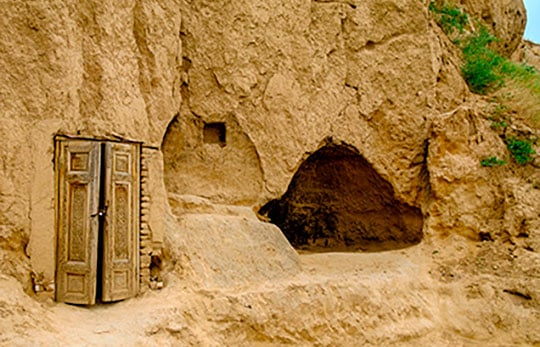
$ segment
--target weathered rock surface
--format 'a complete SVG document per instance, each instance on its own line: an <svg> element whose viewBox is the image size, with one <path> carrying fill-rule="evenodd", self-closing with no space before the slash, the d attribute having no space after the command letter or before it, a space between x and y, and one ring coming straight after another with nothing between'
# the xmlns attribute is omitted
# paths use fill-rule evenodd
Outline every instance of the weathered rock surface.
<svg viewBox="0 0 540 347"><path fill-rule="evenodd" d="M190 196L177 196L171 195L170 200L176 220L169 220L169 231L166 241L169 257L176 268L176 272L183 274L185 280L207 289L226 288L241 286L295 276L300 270L298 256L276 225L260 222L251 208L225 205L215 205L208 201Z"/></svg>
<svg viewBox="0 0 540 347"><path fill-rule="evenodd" d="M535 67L540 72L540 44L536 43L526 40L524 40L517 51L515 53L513 57L515 61L516 60L520 62L524 62L530 65Z"/></svg>
<svg viewBox="0 0 540 347"><path fill-rule="evenodd" d="M510 57L521 43L527 20L526 11L524 4L522 0L460 0L458 3L462 5L473 19L477 19L482 24L486 26L499 40L495 45L496 49L504 55Z"/></svg>
<svg viewBox="0 0 540 347"><path fill-rule="evenodd" d="M284 193L293 174L307 154L317 149L325 138L331 136L344 141L357 148L375 168L395 186L398 196L413 204L423 183L419 179L424 146L427 134L426 119L437 109L436 90L437 79L442 63L440 44L430 29L426 7L415 1L400 0L384 3L373 1L350 4L338 2L245 2L230 4L195 2L182 2L181 10L183 14L182 37L184 61L188 61L181 118L196 114L205 121L219 115L235 114L240 126L250 138L256 148L264 176L265 190L263 200ZM447 90L453 95L460 95L464 89L455 88Z"/></svg>
<svg viewBox="0 0 540 347"><path fill-rule="evenodd" d="M243 131L233 115L212 118L212 122L205 122L191 115L184 117L176 117L169 126L163 141L162 148L165 164L165 183L169 192L185 195L197 195L222 203L249 205L256 203L262 191L263 183L263 175L256 149L247 135Z"/></svg>
<svg viewBox="0 0 540 347"><path fill-rule="evenodd" d="M483 101L473 105L465 105L452 112L438 116L434 120L429 145L428 166L430 174L430 187L434 198L430 204L427 230L443 234L458 233L476 240L486 234L499 237L516 229L508 226L508 220L521 224L523 229L530 233L534 229L531 214L523 211L536 209L535 197L540 197L540 193L535 182L539 180L537 165L520 166L515 164L503 141L493 129L493 120L490 120L489 104ZM481 160L493 156L507 160L511 165L500 167L479 167ZM533 131L532 137L538 136L538 131L522 126L513 125L506 130L508 137ZM519 194L520 198L514 198L515 194Z"/></svg>
<svg viewBox="0 0 540 347"><path fill-rule="evenodd" d="M480 161L484 158L495 155L500 158L504 157L505 149L504 143L495 133L490 130L490 122L483 119L471 108L463 107L439 116L433 120L432 136L430 135L428 162L431 192L435 198L429 209L428 229L445 234L452 233L458 233L473 238L478 238L479 233L500 229L503 213L503 196L497 171L486 168L480 168Z"/></svg>
<svg viewBox="0 0 540 347"><path fill-rule="evenodd" d="M1 112L0 133L4 141L0 151L0 247L29 255L34 271L45 277L48 282L54 279L55 239L54 134L114 139L129 138L159 147L168 123L174 117L180 101L178 66L181 46L179 36L180 14L174 2L128 1L117 4L95 1L83 3L48 1L3 2L0 11L0 106ZM165 207L154 205L163 213ZM30 278L26 272L22 277Z"/></svg>

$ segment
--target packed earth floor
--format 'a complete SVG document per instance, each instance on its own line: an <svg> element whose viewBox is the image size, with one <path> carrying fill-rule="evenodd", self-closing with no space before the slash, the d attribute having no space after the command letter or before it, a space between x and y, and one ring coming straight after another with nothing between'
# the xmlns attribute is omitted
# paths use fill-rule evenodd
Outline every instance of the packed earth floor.
<svg viewBox="0 0 540 347"><path fill-rule="evenodd" d="M56 303L49 299L39 302L23 293L16 281L8 277L0 277L3 290L0 296L0 344L14 346L40 345L59 346L274 346L280 345L321 346L387 345L412 346L424 345L441 346L522 346L540 344L538 298L540 285L537 254L490 242L474 243L459 237L449 237L448 239L397 250L373 253L300 253L302 271L297 275L279 280L227 288L191 288L175 271L167 274L165 287L122 302L85 307ZM516 276L519 271L529 272L532 277Z"/></svg>

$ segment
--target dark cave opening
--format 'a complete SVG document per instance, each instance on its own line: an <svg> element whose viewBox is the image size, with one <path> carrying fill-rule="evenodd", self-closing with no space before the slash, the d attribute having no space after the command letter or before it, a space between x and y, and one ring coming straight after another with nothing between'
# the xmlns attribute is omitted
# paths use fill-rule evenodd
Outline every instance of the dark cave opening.
<svg viewBox="0 0 540 347"><path fill-rule="evenodd" d="M286 193L278 200L273 200L261 208L260 213L267 216L273 223L279 226L289 241L296 249L310 251L377 251L402 248L419 243L422 238L423 217L419 209L396 200L392 185L381 177L366 159L348 146L331 144L318 150L304 161L293 178Z"/></svg>

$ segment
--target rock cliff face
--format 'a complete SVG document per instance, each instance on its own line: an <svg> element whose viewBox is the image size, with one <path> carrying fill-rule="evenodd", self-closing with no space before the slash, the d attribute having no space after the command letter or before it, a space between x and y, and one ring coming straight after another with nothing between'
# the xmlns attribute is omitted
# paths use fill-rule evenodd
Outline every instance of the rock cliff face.
<svg viewBox="0 0 540 347"><path fill-rule="evenodd" d="M473 250L476 241L486 240L514 246L526 264L536 264L540 247L540 189L539 158L524 168L513 163L505 168L482 168L479 161L490 155L507 156L505 144L491 125L489 100L471 94L460 73L461 59L458 51L430 16L427 0L240 0L235 2L206 0L63 1L7 1L0 6L0 150L0 273L14 276L28 287L31 272L35 282L54 291L56 260L57 178L55 174L55 134L104 141L140 141L146 156L144 183L148 194L144 224L149 240L142 240L158 259L162 246L165 266L182 279L185 287L212 288L243 286L302 274L298 256L276 228L255 218L265 204L282 197L291 206L324 205L329 191L337 222L314 221L317 228L345 225L329 244L341 247L348 242L392 241L433 245L449 236L465 238ZM460 0L460 4L501 38L496 49L510 57L521 44L526 17L522 0ZM315 214L300 212L280 225L294 234L295 218L304 221ZM330 146L344 146L339 160L320 160ZM538 136L538 131L518 122L508 132ZM324 278L309 294L321 298L327 285ZM537 291L530 292L527 307L538 308ZM279 302L279 294L265 293L260 302ZM538 57L534 47L524 53L535 65ZM298 342L302 333L299 327L297 336L282 340ZM378 218L355 218L371 212ZM146 268L150 267L150 254L144 254ZM518 282L533 288L534 280ZM337 183L325 190L324 182ZM465 268L465 259L455 267ZM449 260L440 267L455 265ZM420 305L427 300L413 298ZM354 290L343 297L354 297Z"/></svg>
<svg viewBox="0 0 540 347"><path fill-rule="evenodd" d="M509 56L517 49L521 42L525 28L526 20L527 20L525 7L522 0L499 0L495 1L487 0L462 0L455 2L462 5L470 15L477 19L491 31L500 40L496 44L497 50L504 55Z"/></svg>
<svg viewBox="0 0 540 347"><path fill-rule="evenodd" d="M417 200L422 184L420 176L427 135L427 118L439 108L446 108L437 99L437 76L442 68L441 46L431 30L425 6L415 1L371 2L351 3L294 1L285 3L279 2L246 2L231 4L197 2L180 4L183 15L182 36L184 61L190 61L185 76L182 118L194 113L207 122L232 112L257 149L264 178L265 191L261 196L261 201L284 193L292 176L305 157L316 150L330 136L354 146L384 176L391 181L401 199L412 204ZM445 92L447 98L455 100L465 93L465 85L461 83L451 96Z"/></svg>
<svg viewBox="0 0 540 347"><path fill-rule="evenodd" d="M477 234L485 220L500 220L502 211L489 216L470 212L460 201L465 200L487 211L501 204L501 191L466 200L460 192L449 209L449 194L438 191L438 178L446 169L484 176L482 190L489 186L490 174L478 168L477 157L441 164L450 158L444 148L437 145L441 135L449 130L445 122L461 125L482 122L471 115L468 122L457 121L453 111L469 94L459 74L459 62L450 43L430 19L426 4L411 0L332 2L322 1L264 2L248 1L242 3L125 1L120 7L89 1L83 7L43 2L10 3L2 8L2 94L3 121L0 129L4 136L2 181L2 238L5 248L22 251L28 242L27 253L41 254L49 269L54 259L54 247L37 247L42 241L53 246L54 234L47 230L54 226L54 171L51 165L54 134L110 138L130 138L155 147L163 143L164 165L159 154L153 175L156 196L164 196L160 169L163 164L168 191L202 196L222 203L263 204L282 195L305 158L322 146L327 138L343 141L356 149L393 189L397 200L422 210L428 225L445 225L454 229L455 220L468 216L468 235ZM462 1L464 7L502 33L503 52L510 54L520 41L525 15L521 1L504 1L495 5L479 1ZM202 127L216 123L222 124L227 135L222 145L204 143ZM157 199L163 203L153 205L155 220L166 211L164 199ZM493 138L488 146L498 146L502 152L501 142ZM466 138L454 139L463 147ZM462 189L470 191L468 182ZM460 135L467 129L456 129Z"/></svg>
<svg viewBox="0 0 540 347"><path fill-rule="evenodd" d="M538 70L540 70L540 45L531 41L525 40L516 51L514 54L514 59L519 61L523 61L530 65L534 66Z"/></svg>

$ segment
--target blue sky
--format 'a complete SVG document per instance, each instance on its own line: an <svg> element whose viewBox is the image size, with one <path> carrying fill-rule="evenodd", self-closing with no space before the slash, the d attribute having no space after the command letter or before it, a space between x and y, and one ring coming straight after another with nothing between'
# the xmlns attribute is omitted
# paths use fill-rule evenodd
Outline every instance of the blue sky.
<svg viewBox="0 0 540 347"><path fill-rule="evenodd" d="M540 0L524 0L527 12L527 26L524 35L526 39L533 41L540 44Z"/></svg>

